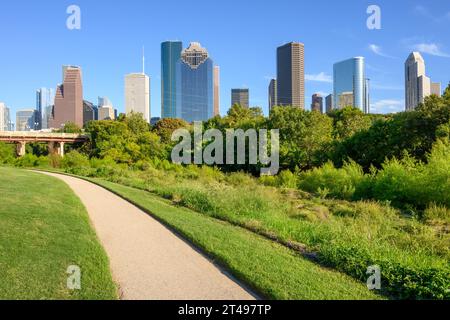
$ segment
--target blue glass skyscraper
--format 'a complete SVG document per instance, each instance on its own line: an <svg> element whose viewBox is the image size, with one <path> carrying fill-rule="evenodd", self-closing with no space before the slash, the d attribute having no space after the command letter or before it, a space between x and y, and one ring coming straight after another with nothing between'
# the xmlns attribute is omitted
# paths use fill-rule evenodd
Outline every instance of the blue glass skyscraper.
<svg viewBox="0 0 450 320"><path fill-rule="evenodd" d="M177 98L176 100L177 93L176 72L178 62L180 61L182 49L182 42L178 41L168 41L161 44L161 91L162 118L178 118L181 116L176 113Z"/></svg>
<svg viewBox="0 0 450 320"><path fill-rule="evenodd" d="M177 64L177 75L176 88L177 92L176 101L176 112L177 118L181 118L188 122L199 121L206 121L214 116L213 60L209 58L207 50L198 43L192 42L188 48L182 51L181 58Z"/></svg>
<svg viewBox="0 0 450 320"><path fill-rule="evenodd" d="M365 72L365 64L364 57L356 57L334 64L334 70L333 74L334 80L334 104L335 108L342 108L347 106L345 105L341 105L341 101L347 100L340 98L352 94L353 96L353 106L360 109L362 111L367 113L369 109L368 103L368 90Z"/></svg>

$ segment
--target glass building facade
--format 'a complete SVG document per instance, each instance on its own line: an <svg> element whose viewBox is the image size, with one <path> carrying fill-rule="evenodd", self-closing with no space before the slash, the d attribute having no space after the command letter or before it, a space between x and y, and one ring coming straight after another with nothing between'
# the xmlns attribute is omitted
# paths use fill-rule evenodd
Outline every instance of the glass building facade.
<svg viewBox="0 0 450 320"><path fill-rule="evenodd" d="M39 113L38 118L38 130L43 129L48 129L55 97L54 90L50 89L43 88L36 90L36 109Z"/></svg>
<svg viewBox="0 0 450 320"><path fill-rule="evenodd" d="M180 116L176 114L177 98L177 85L176 81L177 75L176 76L177 65L181 58L182 46L182 42L178 41L169 41L161 43L161 92L162 118L176 118Z"/></svg>
<svg viewBox="0 0 450 320"><path fill-rule="evenodd" d="M213 61L209 57L208 52L198 43L191 43L190 46L181 53L181 59L177 62L176 81L176 118L181 118L188 122L201 121L206 121L214 116L214 96Z"/></svg>
<svg viewBox="0 0 450 320"><path fill-rule="evenodd" d="M368 97L364 57L356 57L334 64L334 70L333 74L334 80L334 107L340 109L347 106L340 106L340 95L352 92L353 94L353 106L366 113L368 109L367 103L368 103L367 95Z"/></svg>

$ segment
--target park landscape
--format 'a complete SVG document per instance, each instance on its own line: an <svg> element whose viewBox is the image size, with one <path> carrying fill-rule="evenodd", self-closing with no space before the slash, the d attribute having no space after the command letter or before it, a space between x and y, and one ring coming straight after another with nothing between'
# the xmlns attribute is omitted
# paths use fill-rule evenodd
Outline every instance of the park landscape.
<svg viewBox="0 0 450 320"><path fill-rule="evenodd" d="M442 97L430 96L414 111L388 115L368 115L350 107L324 114L292 107L275 107L266 118L259 108L243 108L235 104L224 118L219 116L203 123L203 129L280 129L280 173L276 176L259 176L261 165L179 165L172 162L169 155L177 141L171 141L172 133L181 127L192 131L192 126L181 120L165 118L152 127L138 114L123 115L116 121L92 121L83 128L68 123L61 131L69 133L81 133L89 137L89 141L66 146L65 157L48 153L47 145L28 143L25 156L17 157L14 145L0 143L0 191L2 204L0 211L0 299L119 299L120 293L110 271L110 262L98 238L83 204L70 187L57 178L44 175L38 171L54 172L80 178L108 190L142 210L194 246L261 298L287 300L337 300L414 299L449 300L450 294L450 85ZM86 275L81 290L71 291L66 288L66 265L79 264ZM368 269L377 265L381 271L381 289L372 291L367 289Z"/></svg>

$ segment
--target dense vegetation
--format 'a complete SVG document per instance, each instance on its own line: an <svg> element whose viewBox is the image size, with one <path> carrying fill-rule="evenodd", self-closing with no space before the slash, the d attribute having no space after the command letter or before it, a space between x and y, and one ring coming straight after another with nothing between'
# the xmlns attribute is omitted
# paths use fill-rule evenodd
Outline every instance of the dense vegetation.
<svg viewBox="0 0 450 320"><path fill-rule="evenodd" d="M280 242L365 282L367 266L381 265L383 280L383 293L397 298L436 299L450 299L450 105L450 86L442 97L431 96L415 111L390 115L365 115L353 108L338 110L327 115L286 107L275 108L267 119L258 108L245 109L234 105L226 117L216 117L203 124L203 129L214 128L224 131L229 128L281 129L280 161L282 170L277 177L258 176L260 165L245 165L206 167L173 165L170 161L170 153L175 143L170 138L173 131L179 128L192 129L190 125L180 120L165 119L152 128L138 115L123 116L117 121L90 122L84 130L92 137L90 143L76 147L64 159L35 152L35 145L24 158L15 159L11 146L0 145L0 161L21 166L49 166L79 175L101 178L162 196L177 205L187 207L205 215L227 221Z"/></svg>

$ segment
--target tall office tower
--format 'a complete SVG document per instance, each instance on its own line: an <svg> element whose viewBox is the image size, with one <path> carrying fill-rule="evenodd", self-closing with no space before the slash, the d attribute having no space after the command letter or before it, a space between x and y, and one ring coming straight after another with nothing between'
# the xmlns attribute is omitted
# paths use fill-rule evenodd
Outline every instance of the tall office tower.
<svg viewBox="0 0 450 320"><path fill-rule="evenodd" d="M181 58L182 46L182 41L168 41L161 44L161 94L162 118L176 118L180 116L176 114L177 98L177 77L176 73L177 69L177 64Z"/></svg>
<svg viewBox="0 0 450 320"><path fill-rule="evenodd" d="M231 92L231 105L233 106L236 104L240 105L240 106L245 108L249 108L249 89L232 89Z"/></svg>
<svg viewBox="0 0 450 320"><path fill-rule="evenodd" d="M112 107L108 106L103 106L105 107L99 107L98 110L98 120L114 120L115 118L115 111Z"/></svg>
<svg viewBox="0 0 450 320"><path fill-rule="evenodd" d="M4 103L0 102L0 131L10 131L6 129L8 125L7 122L5 118L6 112L6 106Z"/></svg>
<svg viewBox="0 0 450 320"><path fill-rule="evenodd" d="M441 97L442 93L441 88L441 83L437 83L431 82L431 94L438 95L436 96Z"/></svg>
<svg viewBox="0 0 450 320"><path fill-rule="evenodd" d="M220 67L218 66L214 66L214 114L212 115L216 116L220 115Z"/></svg>
<svg viewBox="0 0 450 320"><path fill-rule="evenodd" d="M346 107L354 107L354 96L353 92L349 91L350 92L343 92L339 94L339 99L338 101L339 109L342 109Z"/></svg>
<svg viewBox="0 0 450 320"><path fill-rule="evenodd" d="M316 111L322 113L323 113L323 98L320 94L316 93L312 96L311 112L312 111Z"/></svg>
<svg viewBox="0 0 450 320"><path fill-rule="evenodd" d="M95 117L95 108L94 104L88 101L84 100L83 103L83 122L85 126L88 122L96 120Z"/></svg>
<svg viewBox="0 0 450 320"><path fill-rule="evenodd" d="M426 76L426 72L425 61L419 52L412 52L409 56L405 63L405 95L406 111L414 110L421 103L423 103L426 97L434 93L440 95L440 84L431 82L430 78Z"/></svg>
<svg viewBox="0 0 450 320"><path fill-rule="evenodd" d="M334 100L333 95L332 94L328 95L325 99L326 99L326 111L327 113L331 112L334 108L333 106Z"/></svg>
<svg viewBox="0 0 450 320"><path fill-rule="evenodd" d="M36 91L36 109L40 115L38 120L39 124L39 129L48 129L50 120L51 120L52 110L55 100L54 89L41 88Z"/></svg>
<svg viewBox="0 0 450 320"><path fill-rule="evenodd" d="M5 113L4 117L5 121L6 128L5 126L5 131L14 131L14 125L11 120L11 112L10 108L6 107L5 108Z"/></svg>
<svg viewBox="0 0 450 320"><path fill-rule="evenodd" d="M272 79L270 82L268 90L269 102L269 111L271 111L276 105L277 107L277 81L276 79Z"/></svg>
<svg viewBox="0 0 450 320"><path fill-rule="evenodd" d="M181 118L188 122L199 121L205 121L213 117L214 113L213 62L206 49L201 47L200 43L192 42L188 48L182 51L181 58L177 65L177 115L181 115Z"/></svg>
<svg viewBox="0 0 450 320"><path fill-rule="evenodd" d="M353 95L353 101L350 105L360 109L363 112L369 109L366 105L368 91L365 73L365 64L364 57L357 57L339 62L334 65L334 70L333 74L334 80L334 107L340 109L349 105L340 105L340 97L344 92L347 97L349 92Z"/></svg>
<svg viewBox="0 0 450 320"><path fill-rule="evenodd" d="M16 116L16 130L19 131L28 131L33 130L35 123L35 110L33 109L24 109L26 110L21 110L17 111Z"/></svg>
<svg viewBox="0 0 450 320"><path fill-rule="evenodd" d="M133 112L142 114L145 120L150 124L150 78L143 73L135 73L125 76L125 110L127 115ZM100 120L100 113L99 118Z"/></svg>
<svg viewBox="0 0 450 320"><path fill-rule="evenodd" d="M277 49L277 95L278 97L277 104L281 106L291 106L298 107L305 110L305 83L304 60L304 44L292 42L282 46Z"/></svg>
<svg viewBox="0 0 450 320"><path fill-rule="evenodd" d="M106 97L98 97L98 120L114 120L115 118L115 110L110 100Z"/></svg>
<svg viewBox="0 0 450 320"><path fill-rule="evenodd" d="M364 104L364 108L363 112L366 114L370 114L371 113L370 104L370 79L366 78L368 79L365 79L364 96L365 101Z"/></svg>
<svg viewBox="0 0 450 320"><path fill-rule="evenodd" d="M72 122L81 128L83 125L83 99L82 76L82 72L80 67L70 66L63 66L63 76L64 74L63 84L57 86L52 118L50 122L50 127L59 129L68 122Z"/></svg>

